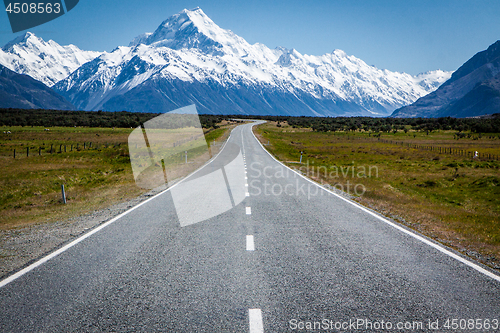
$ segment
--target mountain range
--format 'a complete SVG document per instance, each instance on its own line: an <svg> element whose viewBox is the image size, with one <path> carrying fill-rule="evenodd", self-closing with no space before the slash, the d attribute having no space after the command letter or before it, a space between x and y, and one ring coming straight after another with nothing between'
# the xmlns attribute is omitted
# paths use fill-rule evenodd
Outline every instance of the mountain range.
<svg viewBox="0 0 500 333"><path fill-rule="evenodd" d="M450 78L435 91L419 99L411 105L396 110L391 116L396 117L470 117L496 113L500 113L500 40L489 46L487 50L479 52L461 66Z"/></svg>
<svg viewBox="0 0 500 333"><path fill-rule="evenodd" d="M8 43L0 50L0 63L9 69L19 74L26 74L50 87L59 81L65 78L75 70L85 63L102 54L102 52L88 51L83 51L73 45L62 46L51 40L46 42L29 31Z"/></svg>
<svg viewBox="0 0 500 333"><path fill-rule="evenodd" d="M320 56L304 55L295 50L281 47L273 49L258 43L252 45L231 31L220 28L199 8L184 10L162 22L155 32L139 35L127 46L119 46L111 52L83 51L72 45L62 47L53 41L46 42L29 32L4 46L0 53L0 64L18 73L27 74L51 87L80 110L163 112L194 103L201 113L224 114L254 114L332 116L388 116L396 109L409 104L433 91L450 78L451 73L438 70L413 76L409 74L380 69L368 65L363 61L340 50Z"/></svg>

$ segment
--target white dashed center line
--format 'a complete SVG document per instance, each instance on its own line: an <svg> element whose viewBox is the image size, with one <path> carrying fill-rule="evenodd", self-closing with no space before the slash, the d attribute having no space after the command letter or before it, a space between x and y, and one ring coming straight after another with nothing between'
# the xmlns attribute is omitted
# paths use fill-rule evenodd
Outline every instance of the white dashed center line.
<svg viewBox="0 0 500 333"><path fill-rule="evenodd" d="M261 309L249 309L249 333L264 333L262 315ZM246 235L246 251L255 251L254 239L254 235ZM247 176L247 169L245 157L245 154L243 154L244 167L245 175L245 188L248 189ZM246 207L246 214L251 216L251 207ZM245 191L245 196L249 196L248 190ZM242 151L244 147L243 140L243 136L242 139Z"/></svg>
<svg viewBox="0 0 500 333"><path fill-rule="evenodd" d="M249 251L253 251L255 250L254 241L254 236L252 235L247 235L246 238L246 250Z"/></svg>
<svg viewBox="0 0 500 333"><path fill-rule="evenodd" d="M250 333L263 333L264 331L263 327L262 314L261 309L249 309L249 323Z"/></svg>

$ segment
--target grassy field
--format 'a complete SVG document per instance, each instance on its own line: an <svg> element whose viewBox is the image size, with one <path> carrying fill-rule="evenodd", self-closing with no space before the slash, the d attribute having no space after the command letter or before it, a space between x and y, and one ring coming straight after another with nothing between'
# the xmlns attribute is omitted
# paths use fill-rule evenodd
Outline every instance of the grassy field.
<svg viewBox="0 0 500 333"><path fill-rule="evenodd" d="M37 223L60 220L87 213L137 196L147 191L136 186L132 172L127 141L132 128L51 127L49 131L42 127L1 127L0 132L0 185L2 189L0 196L0 230L27 226ZM226 139L235 124L223 121L220 128L209 131L205 130L206 139L210 146L210 152L215 155L221 142ZM64 184L67 198L67 205L62 204L61 185ZM190 170L181 168L177 174L179 177L187 174ZM29 147L29 156L26 155Z"/></svg>
<svg viewBox="0 0 500 333"><path fill-rule="evenodd" d="M315 132L306 128L294 128L284 123L269 122L258 127L255 132L264 143L270 143L267 147L275 156L293 168L299 168L311 178L323 184L329 184L354 196L356 201L374 209L459 251L467 254L495 268L500 269L500 162L492 158L487 158L488 154L496 156L500 155L500 139L498 134L485 134L456 139L455 131L439 131L429 132L402 131L381 134L380 139L367 132ZM460 155L461 151L479 151L482 157L474 159L464 154ZM303 164L297 164L303 151ZM455 154L445 153L451 148Z"/></svg>

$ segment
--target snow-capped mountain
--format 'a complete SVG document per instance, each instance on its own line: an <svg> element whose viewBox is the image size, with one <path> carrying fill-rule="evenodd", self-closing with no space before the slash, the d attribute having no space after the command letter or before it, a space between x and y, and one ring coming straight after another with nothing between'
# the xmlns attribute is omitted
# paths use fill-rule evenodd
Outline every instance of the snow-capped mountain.
<svg viewBox="0 0 500 333"><path fill-rule="evenodd" d="M12 70L29 74L45 82L50 78L51 83L58 81L53 88L81 110L121 110L163 112L194 103L202 113L318 115L330 116L343 115L363 115L382 116L389 115L394 109L411 103L435 89L450 77L451 72L435 71L415 76L376 68L340 50L320 56L304 55L292 49L281 48L271 49L262 44L250 44L229 30L219 28L199 7L192 10L184 10L162 22L155 32L139 35L127 46L121 46L109 53L89 53L87 59L96 56L93 60L84 63L73 71L69 69L57 77L45 74L48 70L55 71L53 64L43 71L44 61L32 61L24 67L18 66ZM23 43L14 41L5 47L4 51ZM5 64L12 69L13 65Z"/></svg>
<svg viewBox="0 0 500 333"><path fill-rule="evenodd" d="M0 64L19 74L26 74L50 87L67 76L83 64L99 56L102 52L84 51L73 45L62 46L51 40L46 42L29 31L23 35L6 44L0 51Z"/></svg>
<svg viewBox="0 0 500 333"><path fill-rule="evenodd" d="M439 85L450 77L451 73L440 71L428 72L417 76L378 69L340 50L321 56L303 55L296 51L283 48L271 49L261 44L252 45L232 32L218 27L200 8L184 10L162 22L155 32L138 36L126 47L120 47L87 63L56 85L55 89L79 108L92 110L103 109L108 110L165 111L190 103L196 103L203 112L216 113L220 112L262 114L359 115L387 115L396 108L408 104L436 89Z"/></svg>

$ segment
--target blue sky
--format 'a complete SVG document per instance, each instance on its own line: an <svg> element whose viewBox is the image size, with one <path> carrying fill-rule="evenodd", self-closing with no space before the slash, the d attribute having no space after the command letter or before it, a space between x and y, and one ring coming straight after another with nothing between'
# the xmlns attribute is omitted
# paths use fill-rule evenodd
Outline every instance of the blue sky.
<svg viewBox="0 0 500 333"><path fill-rule="evenodd" d="M63 45L72 43L85 50L110 51L120 45L126 45L138 34L154 31L162 21L185 8L200 7L217 24L223 28L231 30L251 43L260 42L272 48L279 46L296 49L301 53L320 55L340 49L363 60L370 65L385 69L413 74L435 69L454 70L476 53L486 48L500 38L500 0L364 0L328 1L300 0L277 1L269 0L236 1L220 0L216 1L134 0L111 1L107 0L80 0L79 4L67 14L50 22L29 30L46 40L51 39ZM0 46L23 33L12 34L7 15L4 11L0 16Z"/></svg>

